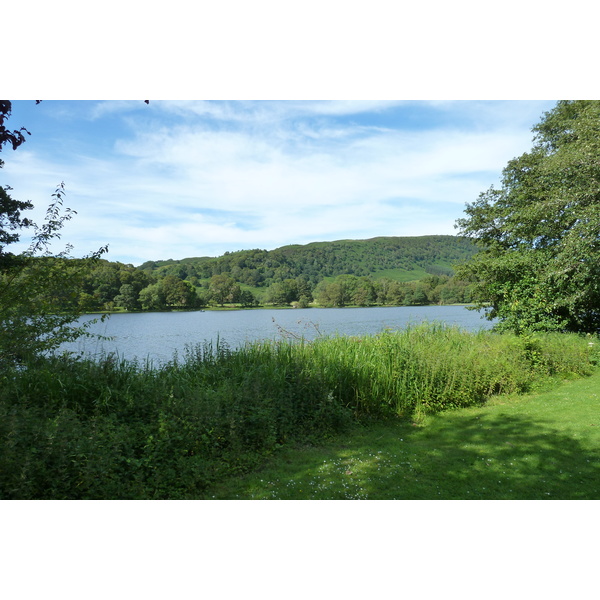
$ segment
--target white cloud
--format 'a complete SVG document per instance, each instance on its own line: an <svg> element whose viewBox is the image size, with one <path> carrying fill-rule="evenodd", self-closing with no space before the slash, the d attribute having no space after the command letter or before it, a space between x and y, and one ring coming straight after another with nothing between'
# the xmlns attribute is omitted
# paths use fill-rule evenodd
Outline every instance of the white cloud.
<svg viewBox="0 0 600 600"><path fill-rule="evenodd" d="M357 100L359 101L341 100L326 101L320 100L298 102L290 100L284 102L258 101L177 101L171 100L156 104L152 103L149 105L159 111L171 112L183 116L191 114L215 119L219 121L227 121L242 122L246 124L269 123L297 118L322 116L326 117L356 115L363 113L383 111L407 102L405 101ZM126 103L115 103L114 110L129 108L130 104Z"/></svg>
<svg viewBox="0 0 600 600"><path fill-rule="evenodd" d="M139 117L129 103L103 103L95 106L96 118L125 111L128 129L116 132L113 152L70 156L64 155L46 156L22 150L6 165L5 174L15 176L20 198L29 196L37 206L49 198L47 182L67 181L67 203L79 212L64 234L83 253L109 242L109 258L139 264L145 260L221 254L226 250L261 247L272 248L291 243L395 235L454 234L453 222L462 215L462 207L498 180L505 163L531 146L530 121L525 125L519 107L529 116L539 105L441 103L433 108L456 116L452 125L404 128L380 118L375 126L343 118L330 120L328 116L354 115L381 110L383 116L392 103L368 102L248 103L169 102L157 104Z"/></svg>
<svg viewBox="0 0 600 600"><path fill-rule="evenodd" d="M379 130L363 133L364 137L344 144L315 140L298 135L288 143L269 136L269 132L214 132L186 130L178 132L155 133L119 145L119 151L141 159L140 165L148 172L172 171L179 180L170 180L171 191L182 205L208 207L215 203L227 210L263 210L282 209L286 205L320 206L325 204L344 205L355 202L363 202L369 198L411 197L426 201L463 202L467 199L451 182L481 174L487 177L515 155L515 151L524 140L522 133L500 132L493 133L433 132L406 134ZM440 194L440 185L446 177L450 183L447 193ZM152 189L166 193L159 184Z"/></svg>

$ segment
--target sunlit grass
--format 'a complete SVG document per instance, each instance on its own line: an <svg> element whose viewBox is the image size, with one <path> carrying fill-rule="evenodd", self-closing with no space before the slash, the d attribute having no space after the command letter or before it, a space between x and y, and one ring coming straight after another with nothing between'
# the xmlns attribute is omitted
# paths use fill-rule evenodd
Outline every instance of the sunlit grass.
<svg viewBox="0 0 600 600"><path fill-rule="evenodd" d="M321 446L290 448L282 451L257 473L230 479L211 490L207 497L219 499L556 499L600 499L600 372L588 378L558 385L554 390L527 396L501 396L482 407L460 409L426 417L420 424L395 421L370 423Z"/></svg>

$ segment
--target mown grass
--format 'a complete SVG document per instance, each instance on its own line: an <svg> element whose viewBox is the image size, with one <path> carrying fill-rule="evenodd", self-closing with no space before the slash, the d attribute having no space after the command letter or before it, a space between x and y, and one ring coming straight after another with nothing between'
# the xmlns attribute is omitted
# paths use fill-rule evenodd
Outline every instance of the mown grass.
<svg viewBox="0 0 600 600"><path fill-rule="evenodd" d="M499 396L482 407L461 409L428 416L419 423L391 420L354 427L352 431L318 446L299 446L283 450L258 472L228 479L213 488L205 497L216 499L372 499L382 500L403 499L424 500L447 499L545 499L600 499L600 371L591 377L566 383L557 383L554 390L521 396Z"/></svg>
<svg viewBox="0 0 600 600"><path fill-rule="evenodd" d="M448 409L480 406L497 394L523 394L558 378L587 375L593 371L597 355L595 342L577 335L546 335L526 338L482 332L474 334L438 324L426 324L362 338L335 337L309 342L254 343L234 352L222 344L193 347L183 357L157 369L109 356L97 362L66 357L51 358L0 373L0 498L201 498L227 477L255 471L274 454L299 444L312 446L362 423L365 432L376 431L391 420L412 434L435 413ZM365 466L350 464L350 472L381 464L383 449L369 438L370 458L364 453ZM438 477L446 468L443 461L431 464L431 477Z"/></svg>

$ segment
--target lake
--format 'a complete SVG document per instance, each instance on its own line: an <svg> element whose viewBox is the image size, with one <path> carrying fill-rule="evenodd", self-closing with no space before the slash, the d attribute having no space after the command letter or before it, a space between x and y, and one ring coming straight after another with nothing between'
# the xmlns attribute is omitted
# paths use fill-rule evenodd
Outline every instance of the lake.
<svg viewBox="0 0 600 600"><path fill-rule="evenodd" d="M320 335L349 335L376 334L385 329L400 329L409 324L425 321L438 321L455 325L468 330L489 329L494 324L482 318L481 314L461 306L419 306L405 307L329 308L289 309L283 310L269 309L249 310L137 313L112 314L104 323L98 322L89 331L114 338L110 341L85 340L63 345L61 349L92 355L113 352L126 359L143 361L149 359L155 365L167 362L173 358L175 352L182 354L186 346L221 339L231 348L236 348L249 341L299 336L311 340ZM83 316L79 322L90 321L94 316Z"/></svg>

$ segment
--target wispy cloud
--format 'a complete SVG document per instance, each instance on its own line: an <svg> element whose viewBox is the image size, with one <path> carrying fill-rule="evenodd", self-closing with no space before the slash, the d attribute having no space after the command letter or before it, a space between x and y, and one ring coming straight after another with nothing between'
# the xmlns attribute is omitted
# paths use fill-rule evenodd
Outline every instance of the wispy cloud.
<svg viewBox="0 0 600 600"><path fill-rule="evenodd" d="M248 124L257 122L261 123L279 121L305 117L316 117L320 116L329 117L354 115L387 110L405 103L405 101L345 101L281 101L165 101L156 106L158 111L172 112L180 115L193 114L223 121L242 121ZM119 110L119 106L115 106L115 110ZM126 102L123 107L129 106Z"/></svg>
<svg viewBox="0 0 600 600"><path fill-rule="evenodd" d="M79 213L64 235L83 251L110 243L110 258L138 264L149 259L221 254L225 251L253 247L271 248L290 243L388 235L451 234L464 205L497 181L507 161L531 147L531 127L549 103L501 103L313 102L160 102L147 105L109 102L79 105L96 124L83 147L58 153L25 151L5 169L38 205L44 187L65 179L70 200ZM68 134L74 141L79 134L75 122Z"/></svg>

